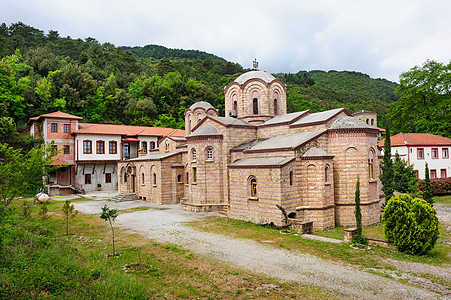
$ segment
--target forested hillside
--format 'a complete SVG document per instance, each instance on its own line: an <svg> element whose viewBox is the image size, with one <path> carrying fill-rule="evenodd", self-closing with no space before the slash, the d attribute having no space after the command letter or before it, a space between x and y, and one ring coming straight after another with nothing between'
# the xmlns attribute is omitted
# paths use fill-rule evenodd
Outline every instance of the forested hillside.
<svg viewBox="0 0 451 300"><path fill-rule="evenodd" d="M84 39L59 36L58 31L43 31L19 22L8 26L2 23L0 30L0 141L17 142L17 131L24 130L27 118L58 110L83 117L85 122L102 122L183 128L183 115L186 108L198 101L208 101L223 113L224 100L223 87L245 71L240 65L201 51L169 49L162 46L150 45L143 47L117 47L110 43L102 44L90 37ZM342 107L352 112L364 109L377 111L383 118L391 101L396 100L393 95L396 84L380 79L375 80L363 74L348 72L329 72L316 71L274 75L287 84L288 110L292 112L309 108L314 111Z"/></svg>

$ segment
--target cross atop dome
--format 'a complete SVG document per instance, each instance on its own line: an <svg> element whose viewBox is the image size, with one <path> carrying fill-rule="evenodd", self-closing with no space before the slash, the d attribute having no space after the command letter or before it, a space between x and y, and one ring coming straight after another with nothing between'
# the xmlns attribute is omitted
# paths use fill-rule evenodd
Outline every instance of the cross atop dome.
<svg viewBox="0 0 451 300"><path fill-rule="evenodd" d="M253 67L256 71L258 68L258 63L256 59L256 57L253 62Z"/></svg>

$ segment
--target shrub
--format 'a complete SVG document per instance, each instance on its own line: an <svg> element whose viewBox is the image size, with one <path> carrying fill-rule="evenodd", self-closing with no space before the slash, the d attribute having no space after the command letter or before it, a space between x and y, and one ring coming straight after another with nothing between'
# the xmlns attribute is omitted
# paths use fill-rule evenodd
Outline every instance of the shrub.
<svg viewBox="0 0 451 300"><path fill-rule="evenodd" d="M434 195L446 194L447 193L451 192L451 177L446 177L448 178L437 178L431 179L432 187L432 191ZM419 183L419 189L420 191L424 191L425 187L425 180L420 180Z"/></svg>
<svg viewBox="0 0 451 300"><path fill-rule="evenodd" d="M382 217L382 222L384 222L384 232L387 240L395 245L399 251L411 254L421 255L426 253L434 247L439 235L438 224L439 224L435 209L423 199L412 198L408 195L400 195L391 198L388 202L384 210Z"/></svg>

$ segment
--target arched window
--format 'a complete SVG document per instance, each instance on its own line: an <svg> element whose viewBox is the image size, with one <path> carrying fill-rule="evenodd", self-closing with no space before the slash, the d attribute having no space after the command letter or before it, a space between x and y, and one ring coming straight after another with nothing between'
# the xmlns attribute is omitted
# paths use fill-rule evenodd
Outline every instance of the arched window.
<svg viewBox="0 0 451 300"><path fill-rule="evenodd" d="M192 121L190 118L189 120L188 131L191 132L192 125Z"/></svg>
<svg viewBox="0 0 451 300"><path fill-rule="evenodd" d="M368 125L369 123L369 119L367 117L366 122Z"/></svg>
<svg viewBox="0 0 451 300"><path fill-rule="evenodd" d="M165 146L165 150L168 151L169 151L169 143L170 142L166 141Z"/></svg>
<svg viewBox="0 0 451 300"><path fill-rule="evenodd" d="M197 123L200 123L201 119L202 121L202 116L203 115L199 114L197 116Z"/></svg>
<svg viewBox="0 0 451 300"><path fill-rule="evenodd" d="M326 183L330 181L330 169L329 165L326 165L325 168L325 174L324 172L325 177L325 181Z"/></svg>
<svg viewBox="0 0 451 300"><path fill-rule="evenodd" d="M156 186L157 184L157 176L155 172L153 174L153 185Z"/></svg>
<svg viewBox="0 0 451 300"><path fill-rule="evenodd" d="M289 182L291 187L293 184L293 178L294 180L293 175L293 171L290 171L289 176Z"/></svg>
<svg viewBox="0 0 451 300"><path fill-rule="evenodd" d="M277 99L274 99L274 115L277 115L278 113L278 105L277 107L278 103Z"/></svg>
<svg viewBox="0 0 451 300"><path fill-rule="evenodd" d="M248 184L249 196L255 198L257 197L257 182L255 177L254 176L250 176L248 179Z"/></svg>
<svg viewBox="0 0 451 300"><path fill-rule="evenodd" d="M209 146L206 150L206 160L213 160L213 149L210 147Z"/></svg>
<svg viewBox="0 0 451 300"><path fill-rule="evenodd" d="M233 104L233 109L236 113L237 111L237 101L234 101Z"/></svg>
<svg viewBox="0 0 451 300"><path fill-rule="evenodd" d="M258 114L258 100L259 99L255 98L253 100L253 114Z"/></svg>
<svg viewBox="0 0 451 300"><path fill-rule="evenodd" d="M186 179L186 184L189 184L189 174L190 173L186 172L186 176L185 181Z"/></svg>
<svg viewBox="0 0 451 300"><path fill-rule="evenodd" d="M121 170L121 176L119 177L122 177L122 183L126 183L128 181L126 180L127 176L126 171L124 167L122 167Z"/></svg>
<svg viewBox="0 0 451 300"><path fill-rule="evenodd" d="M141 184L144 185L145 183L145 176L143 172L141 175Z"/></svg>
<svg viewBox="0 0 451 300"><path fill-rule="evenodd" d="M373 127L374 123L374 119L371 119L371 124Z"/></svg>
<svg viewBox="0 0 451 300"><path fill-rule="evenodd" d="M182 176L183 175L179 174L177 176L177 182L180 183L182 182Z"/></svg>
<svg viewBox="0 0 451 300"><path fill-rule="evenodd" d="M368 167L369 177L370 179L374 179L375 177L375 153L373 149L371 149L369 150L368 159Z"/></svg>
<svg viewBox="0 0 451 300"><path fill-rule="evenodd" d="M196 149L193 148L192 151L192 160L195 161L196 161L197 157L197 154Z"/></svg>

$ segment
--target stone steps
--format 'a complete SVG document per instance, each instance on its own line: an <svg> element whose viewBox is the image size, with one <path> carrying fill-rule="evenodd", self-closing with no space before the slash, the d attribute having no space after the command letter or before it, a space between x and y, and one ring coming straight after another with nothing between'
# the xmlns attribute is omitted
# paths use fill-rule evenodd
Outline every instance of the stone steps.
<svg viewBox="0 0 451 300"><path fill-rule="evenodd" d="M137 195L132 193L128 194L119 194L111 198L110 200L114 202L119 202L132 201L139 200Z"/></svg>

